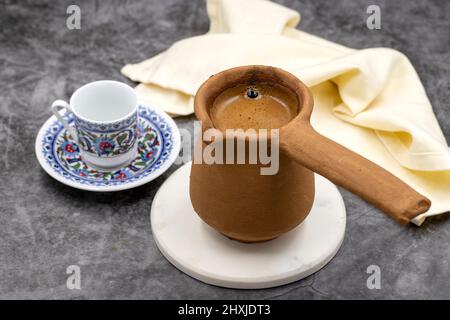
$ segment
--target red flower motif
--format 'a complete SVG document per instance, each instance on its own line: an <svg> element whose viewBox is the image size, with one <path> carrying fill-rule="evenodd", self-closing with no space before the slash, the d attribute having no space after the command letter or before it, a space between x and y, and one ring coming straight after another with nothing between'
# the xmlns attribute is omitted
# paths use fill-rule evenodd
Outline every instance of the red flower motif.
<svg viewBox="0 0 450 320"><path fill-rule="evenodd" d="M75 149L72 144L67 144L65 147L65 151L69 152L70 153L76 152L75 151Z"/></svg>
<svg viewBox="0 0 450 320"><path fill-rule="evenodd" d="M145 152L142 154L141 155L141 160L145 162L151 159L153 155L153 151L148 151L150 152Z"/></svg>
<svg viewBox="0 0 450 320"><path fill-rule="evenodd" d="M117 176L118 177L116 178L121 180L127 178L126 174L124 172L120 172Z"/></svg>
<svg viewBox="0 0 450 320"><path fill-rule="evenodd" d="M75 156L78 152L78 146L75 144L69 141L65 141L62 145L61 147L65 155L71 156Z"/></svg>
<svg viewBox="0 0 450 320"><path fill-rule="evenodd" d="M99 143L99 145L100 149L104 150L108 150L112 149L113 145L109 142L107 141L103 141Z"/></svg>

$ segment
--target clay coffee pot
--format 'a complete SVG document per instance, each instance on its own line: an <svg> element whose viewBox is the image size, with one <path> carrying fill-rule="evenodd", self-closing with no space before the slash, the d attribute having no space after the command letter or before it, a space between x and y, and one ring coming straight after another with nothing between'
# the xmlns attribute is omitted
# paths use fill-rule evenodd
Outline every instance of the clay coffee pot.
<svg viewBox="0 0 450 320"><path fill-rule="evenodd" d="M260 169L265 166L259 162L255 164L209 164L193 160L190 179L190 195L193 207L202 220L216 230L230 238L245 242L257 242L273 239L299 225L308 215L314 200L314 171L371 203L400 223L405 224L419 214L427 211L431 204L430 200L417 192L408 185L381 167L318 133L312 128L310 121L313 105L313 99L310 91L301 81L291 74L281 69L267 66L244 66L226 70L211 77L200 87L195 97L195 114L202 124L202 134L209 129L224 131L214 119L213 108L224 92L242 91L265 86L271 88L279 87L290 92L292 99L287 101L290 109L294 114L290 120L279 127L279 168L276 175L262 175ZM248 157L250 137L243 134L233 138L233 143L243 142ZM229 110L227 117L239 114L239 106ZM209 142L199 139L203 147L218 141ZM223 134L223 140L229 139ZM224 147L227 141L222 141Z"/></svg>

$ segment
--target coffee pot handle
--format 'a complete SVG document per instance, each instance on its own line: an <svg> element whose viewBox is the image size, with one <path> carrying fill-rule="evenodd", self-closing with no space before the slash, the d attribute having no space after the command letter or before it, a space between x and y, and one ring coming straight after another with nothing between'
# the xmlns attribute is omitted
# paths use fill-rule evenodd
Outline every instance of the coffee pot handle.
<svg viewBox="0 0 450 320"><path fill-rule="evenodd" d="M312 128L308 121L301 121L305 123L298 124L294 127L287 127L280 129L280 149L303 166L327 178L336 184L343 187L371 203L400 223L405 224L419 214L427 211L431 204L430 200L416 191L407 184L383 168L337 143L321 135Z"/></svg>
<svg viewBox="0 0 450 320"><path fill-rule="evenodd" d="M77 142L78 142L78 138L76 130L73 126L70 126L64 117L60 114L59 110L62 109L66 109L66 112L70 112L73 113L71 108L69 104L63 100L58 100L54 101L51 107L51 109L56 118L62 123L72 138Z"/></svg>

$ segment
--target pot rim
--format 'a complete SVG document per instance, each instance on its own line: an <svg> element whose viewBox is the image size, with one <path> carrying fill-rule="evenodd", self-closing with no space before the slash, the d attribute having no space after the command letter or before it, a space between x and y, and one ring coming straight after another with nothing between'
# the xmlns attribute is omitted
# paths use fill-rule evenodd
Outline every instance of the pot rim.
<svg viewBox="0 0 450 320"><path fill-rule="evenodd" d="M284 128L296 126L300 122L309 122L313 107L313 100L312 95L309 89L302 81L292 74L280 68L264 65L246 65L227 69L211 76L200 86L195 96L194 103L195 116L202 121L202 131L209 129L214 129L224 133L225 132L215 127L212 121L209 113L209 109L216 97L226 89L241 84L248 84L249 86L270 81L275 81L279 84L289 89L296 95L298 103L298 111L296 116L287 123L279 128L280 130ZM248 135L245 135L244 139L248 140Z"/></svg>

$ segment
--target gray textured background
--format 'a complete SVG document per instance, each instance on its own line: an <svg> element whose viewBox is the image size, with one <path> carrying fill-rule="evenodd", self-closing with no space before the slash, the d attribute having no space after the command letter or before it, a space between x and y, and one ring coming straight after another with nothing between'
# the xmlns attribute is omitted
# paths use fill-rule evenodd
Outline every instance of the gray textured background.
<svg viewBox="0 0 450 320"><path fill-rule="evenodd" d="M136 62L159 53L177 40L207 32L208 25L204 1L161 0L156 1L10 1L0 0L0 163L2 172L0 182L0 298L89 298L100 299L123 298L127 299L202 298L320 299L337 298L450 298L450 214L428 220L423 227L401 227L361 200L342 189L348 215L347 233L342 247L333 261L315 275L290 285L264 290L232 290L206 285L183 274L166 261L157 249L150 230L149 211L153 196L163 181L175 170L175 166L156 180L140 188L113 194L90 193L70 188L52 179L40 167L34 155L34 140L39 128L50 115L49 104L56 98L67 99L73 91L84 83L100 79L126 80L119 73L121 66L129 62ZM301 30L356 48L386 46L401 50L409 57L419 73L447 139L450 135L450 1L302 1L278 1L302 13ZM382 30L369 31L365 26L366 9L369 4L379 4L382 10ZM66 7L72 3L79 4L82 12L82 29L71 31L66 28ZM79 264L82 272L82 290L69 291L66 287L66 266ZM366 267L372 264L380 265L382 273L382 290L368 290L366 286ZM176 119L180 127L191 128L192 117Z"/></svg>

